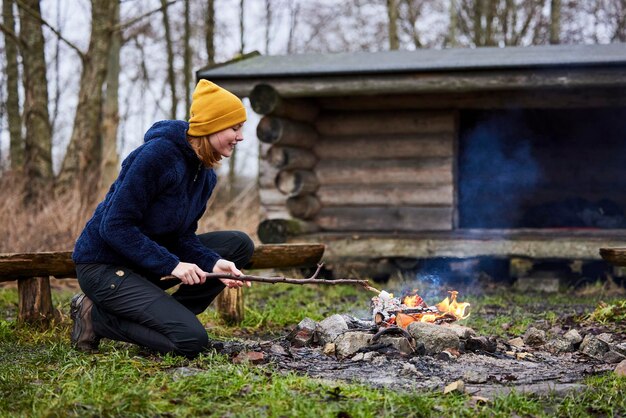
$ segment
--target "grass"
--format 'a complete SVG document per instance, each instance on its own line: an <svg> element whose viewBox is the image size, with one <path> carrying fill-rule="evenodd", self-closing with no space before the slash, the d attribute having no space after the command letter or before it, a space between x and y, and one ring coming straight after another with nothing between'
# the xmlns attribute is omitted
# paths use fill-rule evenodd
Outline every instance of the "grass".
<svg viewBox="0 0 626 418"><path fill-rule="evenodd" d="M102 354L88 355L71 350L69 343L69 318L65 318L46 332L18 325L12 320L0 320L0 417L29 416L117 416L132 417L157 416L280 417L284 416L321 417L371 417L378 416L433 417L445 416L458 417L563 416L626 416L626 380L612 373L587 379L585 391L563 398L538 398L517 393L497 398L485 404L461 394L444 395L440 392L406 393L341 382L324 381L294 374L278 373L271 365L259 366L232 363L227 357L216 354L206 354L192 361L173 356L145 357L134 347L123 343L103 342ZM224 338L231 337L242 332L264 334L272 332L281 335L306 316L319 320L331 313L350 312L367 309L369 294L351 287L258 285L246 292L246 319L242 327L227 327L211 309L201 316L202 321L215 325L211 332ZM504 332L512 335L522 331L529 320L551 319L547 307L560 306L565 311L579 307L580 299L559 297L542 298L543 308L536 304L536 296L502 293L471 298L474 310L466 324L485 334L500 329L502 320L514 324ZM0 294L0 311L7 317L15 317L17 297L15 289L1 289ZM68 313L70 292L54 291L54 303L63 312ZM495 309L510 309L519 306L508 315L487 319ZM590 313L599 302L586 295L585 302Z"/></svg>

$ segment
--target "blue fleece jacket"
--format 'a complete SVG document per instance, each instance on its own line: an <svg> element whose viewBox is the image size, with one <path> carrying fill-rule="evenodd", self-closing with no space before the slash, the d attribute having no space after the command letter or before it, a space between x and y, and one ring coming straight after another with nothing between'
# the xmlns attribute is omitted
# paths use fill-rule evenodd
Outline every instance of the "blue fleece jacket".
<svg viewBox="0 0 626 418"><path fill-rule="evenodd" d="M143 144L131 153L124 161L119 175L85 227L74 248L73 259L75 263L97 263L119 265L138 269L162 276L169 275L180 261L194 263L207 272L211 272L220 255L203 246L196 236L197 222L206 209L206 204L217 182L215 170L205 168L187 141L186 136L189 123L182 121L161 121L154 124L146 133Z"/></svg>

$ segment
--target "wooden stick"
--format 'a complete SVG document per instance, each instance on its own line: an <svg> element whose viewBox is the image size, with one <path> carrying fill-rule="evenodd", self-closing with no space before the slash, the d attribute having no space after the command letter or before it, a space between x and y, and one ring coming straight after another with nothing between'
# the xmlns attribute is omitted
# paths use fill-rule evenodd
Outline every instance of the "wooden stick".
<svg viewBox="0 0 626 418"><path fill-rule="evenodd" d="M318 264L316 272L310 278L300 279L288 278L281 276L267 277L246 275L236 276L229 273L210 273L206 274L206 279L221 279L223 278L242 281L259 282L273 284L282 283L302 285L309 284L326 284L331 285L346 284L359 285L368 290L379 294L381 291L369 285L369 280L349 279L340 279L332 280L316 279L324 263ZM177 280L179 279L172 275L161 278L162 281L167 280Z"/></svg>

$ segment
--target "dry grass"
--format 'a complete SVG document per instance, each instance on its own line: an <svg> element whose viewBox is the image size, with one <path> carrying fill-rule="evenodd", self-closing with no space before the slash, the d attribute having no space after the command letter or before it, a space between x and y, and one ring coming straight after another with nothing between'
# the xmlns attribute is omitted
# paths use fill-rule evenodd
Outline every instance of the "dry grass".
<svg viewBox="0 0 626 418"><path fill-rule="evenodd" d="M28 184L23 178L5 173L0 179L0 225L2 225L0 237L0 252L7 253L50 251L67 251L72 249L75 241L87 221L91 217L96 205L82 205L78 191L70 192L62 196L48 199L28 206L23 203ZM241 230L249 234L256 242L256 227L259 221L258 193L255 179L246 179L241 181L242 185L237 187L234 197L229 201L224 197L228 195L224 180L218 186L204 216L199 223L198 232L234 229Z"/></svg>

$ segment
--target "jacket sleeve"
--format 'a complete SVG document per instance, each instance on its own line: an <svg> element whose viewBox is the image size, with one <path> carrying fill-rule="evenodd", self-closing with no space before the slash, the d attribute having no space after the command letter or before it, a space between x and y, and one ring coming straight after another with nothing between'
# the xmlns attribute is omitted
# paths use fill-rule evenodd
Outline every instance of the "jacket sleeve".
<svg viewBox="0 0 626 418"><path fill-rule="evenodd" d="M172 164L168 164L167 156L145 149L134 158L126 169L111 197L110 201L104 211L103 218L99 228L100 235L114 250L135 264L146 270L162 276L170 274L179 262L179 259L164 247L158 244L143 233L140 228L144 214L151 202L159 193L175 184L176 174Z"/></svg>
<svg viewBox="0 0 626 418"><path fill-rule="evenodd" d="M196 264L204 271L211 273L215 264L221 257L218 253L202 244L196 234L198 219L196 219L187 231L179 236L177 243L177 253L182 259L182 261L189 262Z"/></svg>

